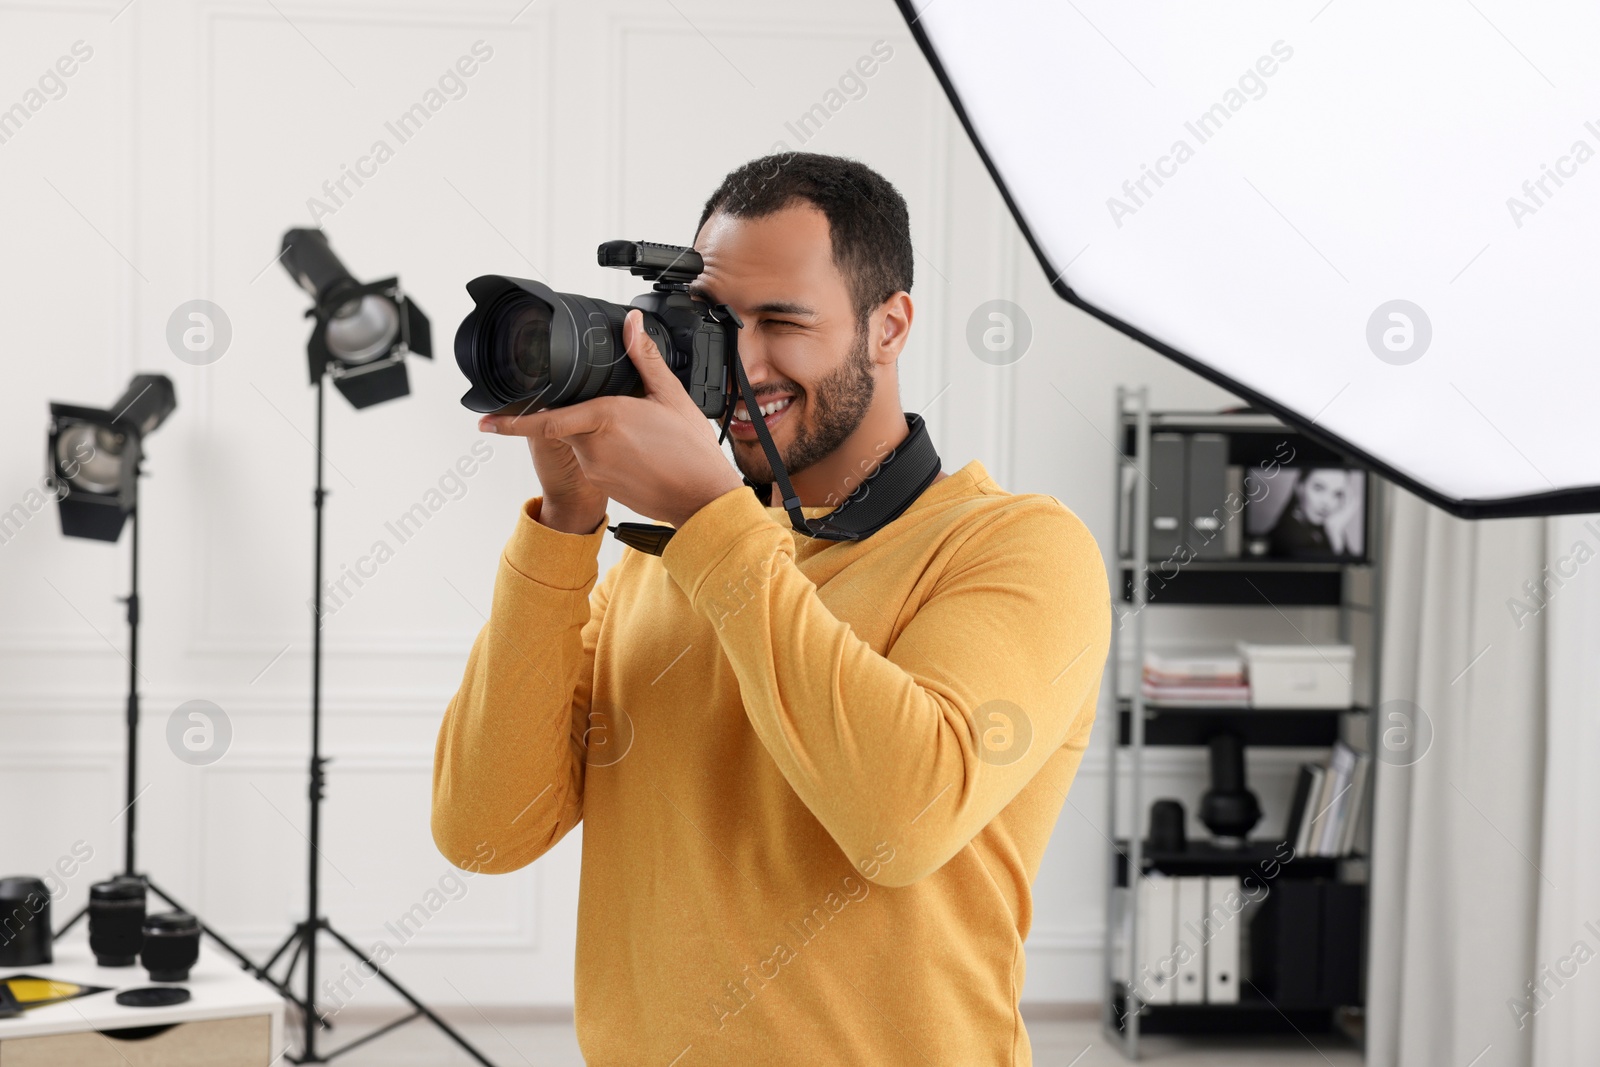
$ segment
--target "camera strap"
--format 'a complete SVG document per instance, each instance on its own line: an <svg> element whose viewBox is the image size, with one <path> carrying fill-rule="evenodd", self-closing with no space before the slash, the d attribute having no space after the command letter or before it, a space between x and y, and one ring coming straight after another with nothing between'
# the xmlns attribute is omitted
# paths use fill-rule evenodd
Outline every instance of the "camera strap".
<svg viewBox="0 0 1600 1067"><path fill-rule="evenodd" d="M839 541L865 540L901 515L938 476L942 464L919 414L905 413L909 434L845 500L826 516L806 518L758 406L736 350L732 359L734 377L776 481L793 529L816 539ZM619 523L609 528L625 545L659 556L675 531L667 526L637 523ZM745 478L764 506L770 506L771 483L757 483ZM725 441L733 410L731 403L723 417L719 444Z"/></svg>

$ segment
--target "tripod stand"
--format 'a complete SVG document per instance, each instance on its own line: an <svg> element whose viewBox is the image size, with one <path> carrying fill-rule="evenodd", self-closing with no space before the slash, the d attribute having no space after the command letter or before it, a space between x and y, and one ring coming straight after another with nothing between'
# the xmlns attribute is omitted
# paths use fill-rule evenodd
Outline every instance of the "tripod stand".
<svg viewBox="0 0 1600 1067"><path fill-rule="evenodd" d="M313 500L315 516L311 728L311 753L309 766L308 901L306 918L296 925L261 970L268 971L293 947L283 981L274 985L287 990L302 959L305 963L304 999L291 998L303 1011L303 1045L299 1057L287 1057L294 1063L324 1063L415 1019L424 1016L478 1062L493 1067L491 1061L338 930L320 912L319 883L321 804L324 797L326 758L320 754L321 686L322 573L325 487L324 482L324 422L326 374L317 376L316 476ZM358 959L413 1008L411 1012L324 1055L317 1047L318 1029L332 1025L317 1007L317 938L323 932Z"/></svg>
<svg viewBox="0 0 1600 1067"><path fill-rule="evenodd" d="M128 690L126 707L125 788L127 803L123 813L126 817L124 832L124 876L137 879L171 908L193 914L147 875L138 872L136 861L136 841L137 803L141 790L137 789L138 733L140 714L139 673L138 669L140 610L139 587L139 564L140 552L137 493L134 505L127 515L131 529L129 594L124 598L129 635L128 671ZM201 930L257 978L272 986L290 1001L298 1003L286 983L279 983L241 951L200 919ZM52 936L58 940L88 913L87 904ZM135 485L143 473L141 465L134 472Z"/></svg>

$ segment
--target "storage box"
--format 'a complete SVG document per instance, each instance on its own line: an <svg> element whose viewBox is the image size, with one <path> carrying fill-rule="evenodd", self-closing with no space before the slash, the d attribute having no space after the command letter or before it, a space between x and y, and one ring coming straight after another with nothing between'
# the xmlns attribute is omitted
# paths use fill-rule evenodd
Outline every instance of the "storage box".
<svg viewBox="0 0 1600 1067"><path fill-rule="evenodd" d="M1351 707L1353 699L1354 648L1349 645L1281 645L1241 643L1237 646L1245 660L1252 707L1340 709Z"/></svg>

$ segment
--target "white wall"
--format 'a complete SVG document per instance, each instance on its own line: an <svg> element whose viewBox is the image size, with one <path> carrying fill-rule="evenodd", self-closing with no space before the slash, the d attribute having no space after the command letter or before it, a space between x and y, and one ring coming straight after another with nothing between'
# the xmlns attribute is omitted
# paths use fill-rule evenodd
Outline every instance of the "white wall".
<svg viewBox="0 0 1600 1067"><path fill-rule="evenodd" d="M304 297L272 261L284 228L313 223L306 202L383 137L396 153L322 225L358 277L397 274L433 319L439 362L411 361L412 397L357 413L330 393L327 563L334 574L385 539L397 552L327 623L325 750L333 757L326 810L326 913L358 942L371 942L447 873L426 829L434 731L488 603L497 555L520 502L537 490L524 452L509 442L403 546L383 525L419 501L478 438L450 352L469 277L488 271L546 277L562 288L626 300L640 287L592 263L595 244L613 236L687 242L704 199L728 168L798 137L787 128L882 38L894 55L803 147L859 157L884 172L908 198L918 257L914 338L901 363L904 406L927 415L947 471L979 457L1005 488L1056 494L1111 542L1111 407L1116 383L1150 383L1158 406L1222 404L1223 394L1061 303L1047 286L902 23L888 3L623 2L341 3L81 0L73 4L0 3L0 108L22 99L36 77L81 39L94 54L0 149L5 226L0 282L7 387L0 391L0 509L36 499L48 399L107 405L135 371L161 371L176 380L180 410L148 444L144 510L142 865L213 924L255 951L278 942L303 907L313 402L304 367ZM43 871L83 839L95 854L57 909L64 917L121 861L123 617L127 548L61 538L51 504L0 543L0 871ZM393 969L432 999L479 1004L570 1004L578 845L577 834L529 870L475 881L398 954ZM1106 721L1073 791L1039 878L1027 1000L1090 1001L1099 995ZM971 310L995 296L1016 300L1032 318L1035 341L1018 365L997 369L973 357L963 339ZM189 699L213 700L232 722L231 751L204 769L173 759L164 738L169 714ZM169 313L194 297L217 302L232 321L232 347L209 367L180 363L164 340ZM481 39L494 56L403 146L384 128ZM1152 758L1152 795L1198 796L1198 752ZM1276 822L1295 753L1258 761L1258 785Z"/></svg>

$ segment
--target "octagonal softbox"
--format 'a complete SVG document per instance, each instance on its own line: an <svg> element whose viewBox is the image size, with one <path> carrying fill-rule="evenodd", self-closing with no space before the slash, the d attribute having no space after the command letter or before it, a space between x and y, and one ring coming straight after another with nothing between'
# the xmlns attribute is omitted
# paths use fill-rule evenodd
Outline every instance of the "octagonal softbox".
<svg viewBox="0 0 1600 1067"><path fill-rule="evenodd" d="M1595 350L1600 306L1600 69L1587 53L1600 34L1600 10L1592 5L1475 0L1388 5L1359 0L1132 5L1115 0L900 0L901 11L1059 296L1457 515L1482 517L1600 511L1600 450L1592 431L1600 369Z"/></svg>

